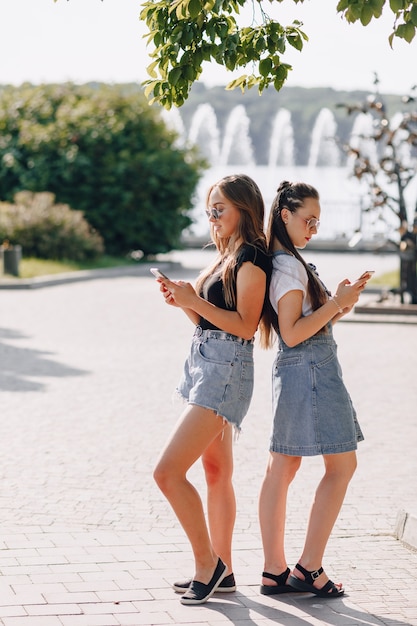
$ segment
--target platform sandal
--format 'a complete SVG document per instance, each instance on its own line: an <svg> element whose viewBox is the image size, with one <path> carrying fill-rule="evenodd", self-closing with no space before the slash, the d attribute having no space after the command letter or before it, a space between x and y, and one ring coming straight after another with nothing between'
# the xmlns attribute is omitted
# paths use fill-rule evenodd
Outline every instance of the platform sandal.
<svg viewBox="0 0 417 626"><path fill-rule="evenodd" d="M264 595L276 595L286 593L293 593L299 590L287 584L287 580L290 573L290 568L288 568L279 575L277 575L267 572L262 572L262 577L270 579L277 583L274 585L267 585L261 584L260 589L260 593Z"/></svg>
<svg viewBox="0 0 417 626"><path fill-rule="evenodd" d="M329 579L322 588L318 588L313 585L314 581L324 572L323 567L320 567L318 570L312 571L307 570L299 564L294 567L304 575L305 579L302 580L291 574L288 580L288 584L299 591L310 592L321 598L331 598L338 597L344 594L344 589L338 587Z"/></svg>

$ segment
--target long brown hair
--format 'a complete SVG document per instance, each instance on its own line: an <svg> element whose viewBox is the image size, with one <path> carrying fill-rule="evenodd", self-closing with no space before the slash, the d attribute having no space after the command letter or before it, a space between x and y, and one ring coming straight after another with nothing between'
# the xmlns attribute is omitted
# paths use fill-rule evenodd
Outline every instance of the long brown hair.
<svg viewBox="0 0 417 626"><path fill-rule="evenodd" d="M311 267L307 264L294 245L289 236L281 214L283 208L288 209L291 213L295 213L297 209L303 206L304 201L308 198L319 200L319 193L314 187L308 184L300 182L292 183L284 180L279 186L271 207L267 229L268 250L272 255L275 237L285 249L299 260L305 268L307 272L308 282L308 292L313 310L320 308L327 300L328 297L324 287ZM271 331L271 325L278 332L278 323L277 316L271 304L268 308L267 317L265 321L263 343L270 345Z"/></svg>
<svg viewBox="0 0 417 626"><path fill-rule="evenodd" d="M211 186L207 194L206 205L209 209L209 200L213 189L217 187L221 192L240 212L240 218L237 228L237 232L233 234L233 241L229 238L223 238L218 236L212 224L210 225L211 238L219 253L213 263L201 273L197 280L196 287L197 293L201 292L204 283L211 274L222 265L221 275L224 287L224 295L226 304L230 307L236 306L236 294L234 270L239 252L243 244L252 245L266 252L267 246L265 234L263 229L264 223L264 202L260 189L253 179L244 174L238 174L225 177Z"/></svg>

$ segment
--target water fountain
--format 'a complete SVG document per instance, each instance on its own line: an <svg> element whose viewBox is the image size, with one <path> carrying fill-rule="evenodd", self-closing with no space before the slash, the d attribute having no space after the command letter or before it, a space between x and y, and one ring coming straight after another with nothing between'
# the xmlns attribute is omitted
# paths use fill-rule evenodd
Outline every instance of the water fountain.
<svg viewBox="0 0 417 626"><path fill-rule="evenodd" d="M250 131L250 120L244 106L238 105L232 109L222 130L219 125L215 110L210 104L201 104L194 112L190 122L188 135L183 129L182 142L186 145L196 144L212 165L202 176L196 188L194 206L191 216L195 221L185 235L190 240L196 240L200 243L209 239L207 221L204 214L204 206L207 189L216 181L229 174L246 173L258 183L264 197L267 215L279 183L283 180L302 180L316 186L320 193L322 210L322 224L319 237L323 240L345 239L349 240L360 224L361 217L360 204L360 189L356 180L349 177L349 166L341 166L341 153L335 141L337 134L336 121L331 111L325 107L318 115L313 128L308 166L301 166L296 163L294 130L290 111L284 108L278 110L271 128L269 146L265 146L265 153L269 155L268 165L256 165ZM369 128L369 119L365 117L355 122L351 140L364 142Z"/></svg>
<svg viewBox="0 0 417 626"><path fill-rule="evenodd" d="M404 140L409 135L405 129L401 129L400 126L403 120L404 116L403 112L398 112L390 119L390 127L393 131L395 130L396 132L394 140L394 145L397 152L398 157L402 160L403 164L408 167L412 165L412 154L411 145Z"/></svg>
<svg viewBox="0 0 417 626"><path fill-rule="evenodd" d="M184 146L186 141L186 135L185 128L183 123L182 118L177 108L173 108L169 110L161 109L161 116L164 122L168 129L176 133L177 137L176 141L174 142L174 146L180 148Z"/></svg>
<svg viewBox="0 0 417 626"><path fill-rule="evenodd" d="M336 167L340 165L340 151L336 143L337 125L333 113L327 108L323 108L318 115L313 128L310 152L309 161L308 163L309 167L328 166L334 166Z"/></svg>
<svg viewBox="0 0 417 626"><path fill-rule="evenodd" d="M355 119L351 132L349 143L353 148L360 149L361 153L370 160L371 163L375 163L377 159L377 149L375 141L371 138L373 134L374 127L373 126L373 117L368 113L359 113ZM353 156L348 157L348 164L351 168L352 160L356 158Z"/></svg>
<svg viewBox="0 0 417 626"><path fill-rule="evenodd" d="M211 164L217 163L220 155L220 138L216 115L213 107L209 104L200 104L192 118L190 129L188 135L188 143L193 145L197 144L203 154Z"/></svg>
<svg viewBox="0 0 417 626"><path fill-rule="evenodd" d="M224 133L224 138L220 154L219 161L221 165L233 164L238 165L254 165L253 150L249 132L250 121L243 105L238 105L232 109L227 120Z"/></svg>
<svg viewBox="0 0 417 626"><path fill-rule="evenodd" d="M278 112L273 122L268 161L269 167L273 167L279 165L293 166L295 164L294 157L294 136L291 118L291 114L288 109L282 108Z"/></svg>

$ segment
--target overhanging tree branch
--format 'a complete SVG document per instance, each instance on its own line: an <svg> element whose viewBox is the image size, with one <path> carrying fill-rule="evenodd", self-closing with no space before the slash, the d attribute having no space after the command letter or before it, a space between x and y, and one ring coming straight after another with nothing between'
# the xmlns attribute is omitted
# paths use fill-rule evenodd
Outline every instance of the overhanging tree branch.
<svg viewBox="0 0 417 626"><path fill-rule="evenodd" d="M140 17L148 26L147 41L155 47L149 54L152 61L147 69L150 79L144 83L146 95L151 103L157 102L168 109L173 105L181 106L188 97L193 83L202 75L204 62L215 62L231 71L248 67L248 71L229 83L225 89L241 88L242 92L257 85L259 93L270 86L279 91L285 83L292 68L283 58L289 46L301 51L309 36L302 30L302 23L296 20L286 26L270 18L264 5L285 1L281 0L146 0L142 6ZM417 25L417 5L414 0L389 0L389 6L394 18L393 30L388 39L391 45L395 36L410 42L414 38ZM387 0L340 0L336 5L336 9L347 22L360 21L365 27L373 19L378 19ZM243 26L237 24L241 8L250 3L253 7L251 24ZM290 0L295 4L305 0ZM327 9L317 6L320 11Z"/></svg>

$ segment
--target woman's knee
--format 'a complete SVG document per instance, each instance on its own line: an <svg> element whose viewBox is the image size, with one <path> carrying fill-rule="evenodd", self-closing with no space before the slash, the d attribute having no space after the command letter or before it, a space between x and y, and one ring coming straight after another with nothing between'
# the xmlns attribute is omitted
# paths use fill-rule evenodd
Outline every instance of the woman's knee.
<svg viewBox="0 0 417 626"><path fill-rule="evenodd" d="M348 480L350 481L354 474L357 468L357 458L356 453L353 453L350 457L348 464L347 470Z"/></svg>
<svg viewBox="0 0 417 626"><path fill-rule="evenodd" d="M166 473L160 465L161 464L157 464L155 468L154 467L153 476L154 480L158 486L159 488L163 490L162 487L165 482L166 478Z"/></svg>
<svg viewBox="0 0 417 626"><path fill-rule="evenodd" d="M162 459L157 464L154 469L153 473L153 477L160 490L165 494L169 491L171 485L175 483L175 468L173 467Z"/></svg>
<svg viewBox="0 0 417 626"><path fill-rule="evenodd" d="M283 480L288 484L292 482L295 477L297 472L300 467L302 458L298 456L294 456L284 455L280 453L271 453L267 469L267 475L275 476L281 480Z"/></svg>
<svg viewBox="0 0 417 626"><path fill-rule="evenodd" d="M342 481L348 483L353 476L357 468L357 457L355 451L339 454L329 455L325 457L326 474L331 475L338 478Z"/></svg>
<svg viewBox="0 0 417 626"><path fill-rule="evenodd" d="M226 483L231 482L232 478L233 469L232 464L227 462L223 463L219 462L218 459L213 458L209 458L203 457L203 464L206 480L207 485L212 487L217 485Z"/></svg>
<svg viewBox="0 0 417 626"><path fill-rule="evenodd" d="M210 486L224 485L231 482L233 473L232 431L231 428L225 428L213 441L204 452L202 456L202 462L205 474L207 485Z"/></svg>

